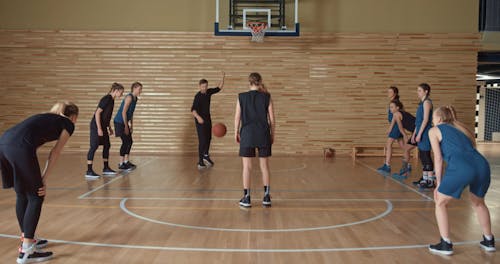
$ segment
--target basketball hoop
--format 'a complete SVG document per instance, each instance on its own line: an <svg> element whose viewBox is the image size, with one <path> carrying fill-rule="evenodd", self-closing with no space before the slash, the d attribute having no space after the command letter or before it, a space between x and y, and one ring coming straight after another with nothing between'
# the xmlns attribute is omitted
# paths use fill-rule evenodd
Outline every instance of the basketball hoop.
<svg viewBox="0 0 500 264"><path fill-rule="evenodd" d="M252 36L251 41L256 42L263 42L264 40L265 32L267 28L267 23L265 22L248 22L247 25L247 27L251 29Z"/></svg>

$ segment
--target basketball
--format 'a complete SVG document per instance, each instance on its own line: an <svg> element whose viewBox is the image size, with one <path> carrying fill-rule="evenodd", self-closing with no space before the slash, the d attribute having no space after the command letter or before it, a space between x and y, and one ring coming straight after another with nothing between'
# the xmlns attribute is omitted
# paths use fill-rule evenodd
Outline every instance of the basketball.
<svg viewBox="0 0 500 264"><path fill-rule="evenodd" d="M222 123L216 123L212 128L212 133L217 137L222 137L226 135L227 130L226 126Z"/></svg>

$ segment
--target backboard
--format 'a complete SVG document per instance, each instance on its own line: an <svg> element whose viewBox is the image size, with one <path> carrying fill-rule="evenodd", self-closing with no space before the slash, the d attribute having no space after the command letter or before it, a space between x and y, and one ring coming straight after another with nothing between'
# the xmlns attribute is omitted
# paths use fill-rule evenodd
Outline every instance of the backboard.
<svg viewBox="0 0 500 264"><path fill-rule="evenodd" d="M251 36L250 30L247 26L247 22L266 22L268 25L265 36L300 36L300 27L298 19L298 0L216 0L216 14L214 26L214 34L218 36Z"/></svg>

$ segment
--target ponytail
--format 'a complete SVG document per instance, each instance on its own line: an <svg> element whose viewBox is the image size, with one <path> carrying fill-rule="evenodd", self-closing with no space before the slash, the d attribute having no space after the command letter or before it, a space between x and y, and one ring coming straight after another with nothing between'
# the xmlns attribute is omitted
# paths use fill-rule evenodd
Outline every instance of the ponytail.
<svg viewBox="0 0 500 264"><path fill-rule="evenodd" d="M462 122L458 121L456 112L455 108L451 105L445 105L447 106L442 106L437 109L436 108L435 114L441 118L441 122L452 125L453 126L459 130L468 137L474 147L476 147L475 137L472 133Z"/></svg>
<svg viewBox="0 0 500 264"><path fill-rule="evenodd" d="M269 93L267 88L265 86L262 81L262 78L260 74L256 72L254 72L250 74L248 78L250 85L254 85L258 87L258 91L261 92L265 93Z"/></svg>
<svg viewBox="0 0 500 264"><path fill-rule="evenodd" d="M50 113L61 115L63 115L67 117L76 116L78 116L79 112L79 110L77 106L74 103L66 101L64 102L59 102L57 103L51 108Z"/></svg>
<svg viewBox="0 0 500 264"><path fill-rule="evenodd" d="M120 83L114 82L111 86L109 93L111 93L117 90L124 90L123 84L122 86Z"/></svg>

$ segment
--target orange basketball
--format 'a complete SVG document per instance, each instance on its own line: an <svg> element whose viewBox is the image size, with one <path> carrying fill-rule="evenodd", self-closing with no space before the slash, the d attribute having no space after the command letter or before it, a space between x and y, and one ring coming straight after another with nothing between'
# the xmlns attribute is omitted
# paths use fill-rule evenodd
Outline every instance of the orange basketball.
<svg viewBox="0 0 500 264"><path fill-rule="evenodd" d="M212 133L217 137L222 137L226 135L227 130L226 126L222 123L216 123L212 128Z"/></svg>

